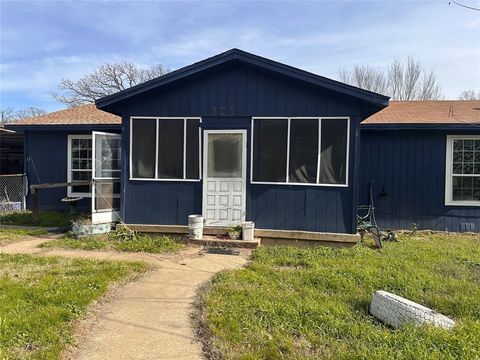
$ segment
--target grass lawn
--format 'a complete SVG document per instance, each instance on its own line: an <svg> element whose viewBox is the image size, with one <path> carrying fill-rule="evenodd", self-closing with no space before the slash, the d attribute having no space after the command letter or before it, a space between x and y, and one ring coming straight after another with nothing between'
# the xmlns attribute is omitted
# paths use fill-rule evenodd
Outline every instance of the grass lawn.
<svg viewBox="0 0 480 360"><path fill-rule="evenodd" d="M27 236L39 236L44 235L48 232L43 229L28 230L26 229L16 229L2 228L0 231L0 246L8 244L23 239Z"/></svg>
<svg viewBox="0 0 480 360"><path fill-rule="evenodd" d="M40 211L38 220L34 222L32 214L29 210L26 212L16 213L12 213L0 214L0 224L7 225L21 225L32 226L55 227L62 227L71 225L71 220L77 219L79 215L72 215L68 213L52 212Z"/></svg>
<svg viewBox="0 0 480 360"><path fill-rule="evenodd" d="M366 246L358 246L352 249L338 249L323 247L304 249L289 247L262 247L256 251L248 268L219 274L213 278L211 286L201 295L206 332L211 334L210 345L214 354L226 359L480 359L480 236L464 235L419 235L401 237L401 243L387 243L383 249L375 250ZM410 326L394 330L375 321L368 313L369 303L374 292L380 289L392 292L432 308L454 319L458 323L452 331L446 331L429 326L418 328Z"/></svg>
<svg viewBox="0 0 480 360"><path fill-rule="evenodd" d="M41 244L40 247L47 248L79 249L82 250L110 250L130 252L162 253L167 252L174 252L183 248L183 245L176 242L172 239L166 236L158 236L138 235L137 239L126 240L122 240L114 237L114 233L107 235L99 235L80 238L76 238L66 237L50 241L50 242Z"/></svg>
<svg viewBox="0 0 480 360"><path fill-rule="evenodd" d="M106 262L78 259L69 259L54 257L36 257L28 255L0 255L0 359L57 359L65 344L74 342L72 335L73 321L83 315L88 304L97 299L107 291L109 285L124 278L144 271L147 266L141 263L119 262Z"/></svg>

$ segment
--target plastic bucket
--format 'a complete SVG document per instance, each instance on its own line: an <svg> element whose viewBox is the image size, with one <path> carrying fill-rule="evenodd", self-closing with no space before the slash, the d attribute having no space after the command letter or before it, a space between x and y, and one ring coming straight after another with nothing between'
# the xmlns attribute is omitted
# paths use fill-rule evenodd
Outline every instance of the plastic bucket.
<svg viewBox="0 0 480 360"><path fill-rule="evenodd" d="M203 216L201 215L189 215L188 217L189 239L195 240L202 239L203 235Z"/></svg>
<svg viewBox="0 0 480 360"><path fill-rule="evenodd" d="M255 228L254 222L248 221L246 222L242 222L242 239L251 241L254 240L254 226Z"/></svg>

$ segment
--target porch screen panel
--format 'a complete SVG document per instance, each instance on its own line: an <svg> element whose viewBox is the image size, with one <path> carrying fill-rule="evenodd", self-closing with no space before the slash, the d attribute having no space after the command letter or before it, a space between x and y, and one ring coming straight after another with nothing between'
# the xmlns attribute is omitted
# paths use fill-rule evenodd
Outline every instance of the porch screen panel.
<svg viewBox="0 0 480 360"><path fill-rule="evenodd" d="M120 177L121 167L121 139L117 138L113 138L109 135L101 135L97 134L95 142L96 152L95 165L95 177L98 178ZM97 150L101 148L101 151Z"/></svg>
<svg viewBox="0 0 480 360"><path fill-rule="evenodd" d="M289 182L294 183L316 183L317 179L318 151L318 120L297 119L290 122L290 141L289 172Z"/></svg>
<svg viewBox="0 0 480 360"><path fill-rule="evenodd" d="M253 180L261 182L286 182L287 146L288 120L284 119L254 119L254 126L253 146L254 150L253 157Z"/></svg>
<svg viewBox="0 0 480 360"><path fill-rule="evenodd" d="M191 120L187 119L186 140L186 179L199 179L199 127L200 123L199 120Z"/></svg>
<svg viewBox="0 0 480 360"><path fill-rule="evenodd" d="M95 211L110 210L112 209L117 210L120 208L120 180L110 181L100 180L96 180L95 185Z"/></svg>
<svg viewBox="0 0 480 360"><path fill-rule="evenodd" d="M155 178L155 162L156 140L156 119L132 119L132 159L131 163L132 169L132 178Z"/></svg>
<svg viewBox="0 0 480 360"><path fill-rule="evenodd" d="M158 178L163 179L183 179L183 160L184 138L184 119L159 119L158 140Z"/></svg>
<svg viewBox="0 0 480 360"><path fill-rule="evenodd" d="M346 184L347 152L347 143L348 119L322 119L321 124L321 147L320 170L320 174L319 175L321 184Z"/></svg>

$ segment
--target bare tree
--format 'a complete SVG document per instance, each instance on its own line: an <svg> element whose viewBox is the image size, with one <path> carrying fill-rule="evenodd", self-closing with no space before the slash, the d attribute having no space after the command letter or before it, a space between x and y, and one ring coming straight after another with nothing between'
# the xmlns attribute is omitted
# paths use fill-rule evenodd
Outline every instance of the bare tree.
<svg viewBox="0 0 480 360"><path fill-rule="evenodd" d="M15 111L12 107L10 107L0 110L0 123L10 123L19 120L42 115L47 114L46 110L41 109L36 107L30 107L23 109Z"/></svg>
<svg viewBox="0 0 480 360"><path fill-rule="evenodd" d="M480 100L480 90L477 91L477 92L473 89L468 89L462 91L458 98L460 100Z"/></svg>
<svg viewBox="0 0 480 360"><path fill-rule="evenodd" d="M381 69L372 67L368 65L355 65L352 70L341 69L339 72L339 77L343 82L351 84L355 84L355 86L375 92L380 93L386 93L388 88L385 76Z"/></svg>
<svg viewBox="0 0 480 360"><path fill-rule="evenodd" d="M106 63L102 65L92 73L84 75L83 77L76 81L68 79L62 79L58 87L61 93L54 93L52 98L70 107L88 103L92 103L98 98L121 91L133 86L162 75L168 72L162 65L156 65L147 69L139 67L132 63L124 62L122 63Z"/></svg>
<svg viewBox="0 0 480 360"><path fill-rule="evenodd" d="M46 110L35 107L29 107L24 109L16 111L15 114L15 119L17 120L44 115L47 113Z"/></svg>
<svg viewBox="0 0 480 360"><path fill-rule="evenodd" d="M5 108L0 110L0 123L6 123L11 122L14 118L14 113L13 108L9 107Z"/></svg>
<svg viewBox="0 0 480 360"><path fill-rule="evenodd" d="M355 65L352 70L343 69L339 71L339 79L344 82L364 89L390 96L394 100L435 100L443 97L440 85L438 84L436 74L434 70L426 71L419 62L412 57L408 57L405 61L399 59L395 59L390 63L386 69L374 68L368 65Z"/></svg>

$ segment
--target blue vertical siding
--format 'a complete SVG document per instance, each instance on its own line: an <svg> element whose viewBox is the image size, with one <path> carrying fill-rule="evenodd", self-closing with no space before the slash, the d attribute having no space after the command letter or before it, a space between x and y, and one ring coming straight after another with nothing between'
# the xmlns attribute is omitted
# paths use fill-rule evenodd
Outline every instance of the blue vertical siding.
<svg viewBox="0 0 480 360"><path fill-rule="evenodd" d="M124 144L128 144L130 116L202 116L202 129L247 129L247 194L246 203L247 219L255 221L258 228L284 229L349 233L355 232L354 220L355 206L354 186L356 182L355 161L355 134L360 122L378 109L365 103L297 81L242 64L235 63L222 66L177 82L173 85L138 95L121 103L116 111L122 114L124 129ZM252 116L350 116L349 187L329 187L250 184L250 130ZM188 214L202 213L202 182L133 181L128 179L128 163L124 175L124 220L128 223L157 224L186 224ZM123 146L124 158L129 159L129 147Z"/></svg>
<svg viewBox="0 0 480 360"><path fill-rule="evenodd" d="M362 133L360 190L359 197L360 203L364 204L368 203L368 185L370 180L374 180L374 198L377 221L381 227L395 229L411 229L414 222L421 229L461 231L461 223L474 223L476 231L480 231L480 207L464 206L445 206L446 135L451 134L480 134L478 129L465 132L441 130L440 129L422 130L407 129L403 130L383 130L363 129Z"/></svg>
<svg viewBox="0 0 480 360"><path fill-rule="evenodd" d="M107 127L107 129L101 127L83 126L79 131L69 126L65 126L63 130L48 130L48 125L45 127L38 127L38 130L31 130L25 131L24 142L24 168L30 185L44 183L62 183L67 182L67 176L68 166L67 162L68 152L68 135L90 134L94 130L103 131L118 132L118 128ZM42 189L39 192L40 208L45 210L64 211L70 209L60 200L67 196L67 187L62 188ZM89 212L91 209L91 198L87 197L79 201L77 207L81 211ZM27 196L27 206L31 207L31 197Z"/></svg>
<svg viewBox="0 0 480 360"><path fill-rule="evenodd" d="M60 183L67 182L67 166L68 132L64 131L28 131L25 137L25 168L28 179L30 185L42 183ZM39 200L41 209L58 211L68 209L60 200L67 196L67 188L43 189L39 190ZM89 210L91 207L90 202L90 198L85 198L78 203L79 210ZM30 205L30 197L28 197L28 204ZM74 134L80 134L79 132Z"/></svg>

